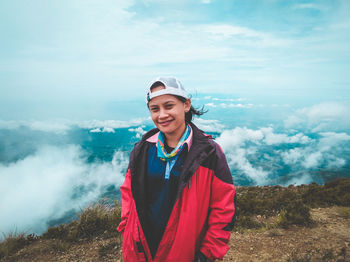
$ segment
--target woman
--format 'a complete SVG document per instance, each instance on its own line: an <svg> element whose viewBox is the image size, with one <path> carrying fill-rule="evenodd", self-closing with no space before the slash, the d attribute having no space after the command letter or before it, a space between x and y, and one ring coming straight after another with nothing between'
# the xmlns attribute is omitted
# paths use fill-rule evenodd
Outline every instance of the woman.
<svg viewBox="0 0 350 262"><path fill-rule="evenodd" d="M194 109L181 83L175 77L161 77L153 81L147 92L147 104L153 121L156 127L144 135L131 152L129 166L121 189L122 199L122 220L117 230L123 234L123 256L125 261L175 261L179 262L206 261L212 261L223 258L227 251L235 210L234 201L235 191L230 172L224 155L220 147L212 140L211 136L206 135L192 123L192 114L199 115L204 113Z"/></svg>

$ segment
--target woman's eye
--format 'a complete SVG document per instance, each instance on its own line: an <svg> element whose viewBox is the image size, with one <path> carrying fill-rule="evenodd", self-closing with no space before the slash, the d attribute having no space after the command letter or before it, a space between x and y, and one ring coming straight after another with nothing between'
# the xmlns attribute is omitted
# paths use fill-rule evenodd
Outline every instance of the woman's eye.
<svg viewBox="0 0 350 262"><path fill-rule="evenodd" d="M166 105L165 107L166 109L170 109L174 106L172 105Z"/></svg>
<svg viewBox="0 0 350 262"><path fill-rule="evenodd" d="M152 113L153 112L156 112L160 109L156 108L151 108Z"/></svg>

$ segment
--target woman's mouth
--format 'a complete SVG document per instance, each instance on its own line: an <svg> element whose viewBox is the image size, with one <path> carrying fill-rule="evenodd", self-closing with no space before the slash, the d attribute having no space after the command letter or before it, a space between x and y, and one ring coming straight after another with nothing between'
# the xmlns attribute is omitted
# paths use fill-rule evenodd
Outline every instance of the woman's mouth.
<svg viewBox="0 0 350 262"><path fill-rule="evenodd" d="M158 122L158 124L164 127L164 126L168 126L173 120L172 118L172 120L162 121L163 122Z"/></svg>

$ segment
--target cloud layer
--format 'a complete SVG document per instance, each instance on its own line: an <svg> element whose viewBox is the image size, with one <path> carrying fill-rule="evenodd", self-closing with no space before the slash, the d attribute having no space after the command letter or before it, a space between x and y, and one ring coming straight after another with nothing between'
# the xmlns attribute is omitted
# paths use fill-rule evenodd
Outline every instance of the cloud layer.
<svg viewBox="0 0 350 262"><path fill-rule="evenodd" d="M50 221L57 221L68 213L76 211L103 196L111 185L118 189L123 179L123 175L128 163L128 155L134 143L139 140L144 133L153 126L149 117L124 121L107 120L77 121L62 120L58 121L0 121L0 209L5 210L0 217L0 232L8 232L12 230L41 233L46 229ZM342 103L333 102L317 104L296 110L283 118L279 107L257 107L240 109L234 108L217 108L193 122L205 132L212 133L224 151L236 185L264 185L277 184L284 185L316 182L321 183L340 175L348 175L350 167L350 128L348 120L349 106ZM244 102L244 98L219 98L206 96L197 101L210 101L214 103L227 103ZM277 124L273 124L268 120L259 121L270 109L278 111ZM254 123L248 127L245 123ZM117 192L112 193L117 196Z"/></svg>
<svg viewBox="0 0 350 262"><path fill-rule="evenodd" d="M97 200L100 195L105 192L107 186L113 185L118 189L123 180L123 174L127 166L127 154L116 151L111 162L87 163L85 154L79 146L67 145L61 147L43 146L34 154L29 156L24 159L17 162L6 165L0 164L0 190L1 194L0 201L1 214L0 219L0 231L6 233L13 231L22 232L30 232L41 233L47 229L49 220L53 220L61 218L67 212L74 210L77 212L92 202Z"/></svg>
<svg viewBox="0 0 350 262"><path fill-rule="evenodd" d="M350 130L350 109L349 105L333 102L329 102L325 103L317 104L312 106L299 109L292 115L287 118L284 122L286 128L298 129L302 128L312 132L328 131L335 130Z"/></svg>
<svg viewBox="0 0 350 262"><path fill-rule="evenodd" d="M272 184L308 183L312 181L322 182L324 178L311 176L314 170L319 174L323 171L329 171L334 172L341 169L349 164L350 157L346 149L350 144L350 136L346 133L322 132L317 135L313 134L311 137L300 132L295 134L281 133L276 133L272 127L265 127L257 129L251 129L238 127L230 130L224 130L216 140L222 147L225 153L234 178L238 179L238 183L263 185ZM284 175L292 175L289 179L285 179Z"/></svg>

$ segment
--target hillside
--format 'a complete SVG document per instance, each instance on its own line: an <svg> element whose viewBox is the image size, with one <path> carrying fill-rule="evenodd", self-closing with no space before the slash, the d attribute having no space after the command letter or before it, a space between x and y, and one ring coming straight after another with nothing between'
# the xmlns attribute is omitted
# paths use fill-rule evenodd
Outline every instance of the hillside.
<svg viewBox="0 0 350 262"><path fill-rule="evenodd" d="M337 179L322 186L314 184L308 185L283 187L277 186L253 187L237 187L237 216L236 225L232 233L230 243L230 249L223 261L350 261L350 179ZM81 213L78 220L66 225L51 228L41 236L27 235L10 235L0 245L0 261L122 261L121 247L122 237L114 230L120 219L120 208L118 204L112 208L101 203L92 205Z"/></svg>

